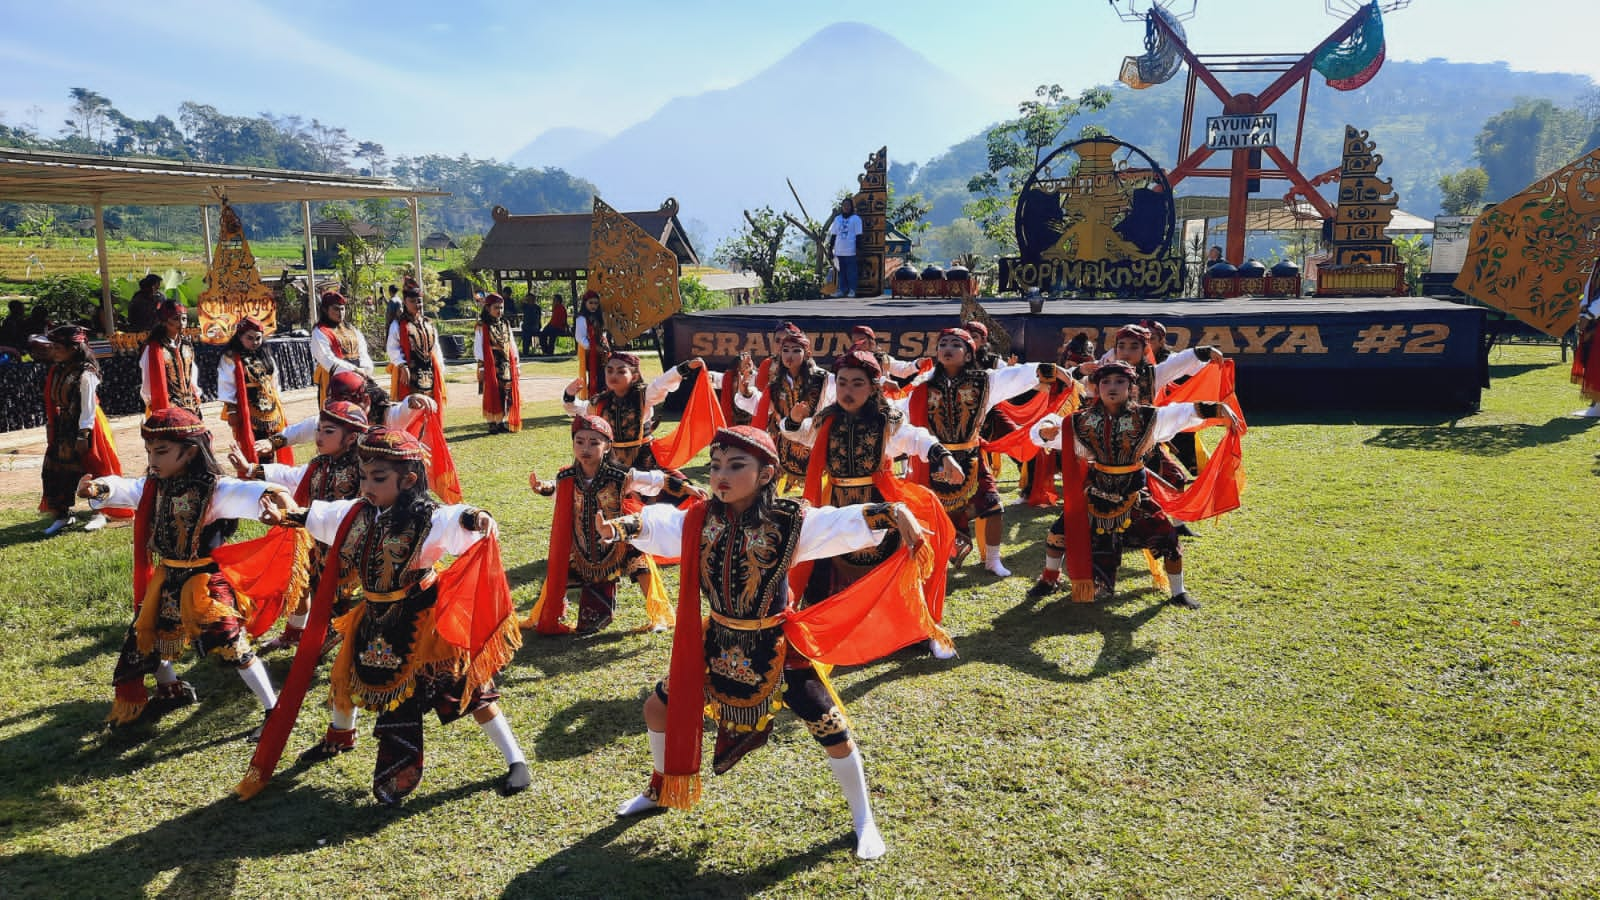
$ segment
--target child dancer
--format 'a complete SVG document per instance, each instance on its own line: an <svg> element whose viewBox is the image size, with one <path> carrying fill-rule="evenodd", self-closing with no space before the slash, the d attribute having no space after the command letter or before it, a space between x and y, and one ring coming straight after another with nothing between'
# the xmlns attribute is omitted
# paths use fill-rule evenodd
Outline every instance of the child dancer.
<svg viewBox="0 0 1600 900"><path fill-rule="evenodd" d="M282 431L287 424L280 398L281 387L272 355L264 349L265 333L263 324L252 315L240 320L219 361L217 372L218 398L223 404L223 417L233 431L236 445L250 463L257 463L256 442ZM281 447L276 453L278 463L293 465L293 451Z"/></svg>
<svg viewBox="0 0 1600 900"><path fill-rule="evenodd" d="M611 459L621 467L647 471L661 468L652 447L652 432L655 426L655 409L669 393L677 389L690 372L704 367L703 359L696 357L670 369L646 385L642 377L639 358L634 354L616 351L604 365L604 389L584 400L577 396L583 389L582 379L571 382L563 394L564 411L573 416L599 416L610 425L614 438L611 449Z"/></svg>
<svg viewBox="0 0 1600 900"><path fill-rule="evenodd" d="M696 502L688 512L660 503L626 519L596 522L605 540L624 538L646 554L682 556L685 577L679 615L700 617L699 594L705 594L710 615L705 631L681 628L674 640L669 679L659 682L643 706L654 771L646 792L618 807L618 816L632 816L664 805L686 809L698 798L702 707L717 722L713 771L720 776L768 739L774 714L783 705L793 709L826 752L832 772L845 794L857 839L857 857L873 860L887 851L872 814L862 762L840 702L814 664L791 647L782 625L789 599L788 570L792 564L872 548L892 533L909 547L922 542L922 529L905 505L880 503L818 508L777 496L778 454L769 434L749 426L718 430L711 446L712 499Z"/></svg>
<svg viewBox="0 0 1600 900"><path fill-rule="evenodd" d="M315 366L313 377L318 389L319 407L327 402L327 389L331 377L343 371L356 371L370 376L375 369L363 333L345 320L348 304L346 298L334 291L323 292L319 299L319 320L311 332L310 347Z"/></svg>
<svg viewBox="0 0 1600 900"><path fill-rule="evenodd" d="M485 299L479 322L474 332L473 354L477 362L483 414L490 434L516 432L522 428L518 360L515 336L504 316L505 301L498 293L489 293Z"/></svg>
<svg viewBox="0 0 1600 900"><path fill-rule="evenodd" d="M445 407L444 369L436 330L425 314L420 286L411 278L407 276L402 294L402 311L390 325L386 345L393 380L391 394L397 402L411 394L424 394L430 396L441 410Z"/></svg>
<svg viewBox="0 0 1600 900"><path fill-rule="evenodd" d="M173 300L164 300L156 307L156 326L148 334L139 361L141 377L140 395L145 404L147 415L174 406L188 410L201 419L201 396L193 349L183 335L188 322L185 308Z"/></svg>
<svg viewBox="0 0 1600 900"><path fill-rule="evenodd" d="M141 427L150 469L149 476L133 479L117 476L83 477L78 492L96 509L135 509L135 618L129 628L113 674L115 701L107 721L120 726L140 718L150 700L144 676L156 675L158 703L164 707L185 706L197 700L193 686L178 679L173 664L191 643L226 666L235 668L268 714L277 702L265 668L252 651L243 627L246 611L210 556L213 549L231 538L239 518L255 518L263 495L281 488L224 477L211 448L210 435L200 418L184 408L172 407L153 413Z"/></svg>
<svg viewBox="0 0 1600 900"><path fill-rule="evenodd" d="M486 512L464 505L442 506L429 495L421 444L408 433L379 428L367 432L358 443L361 479L360 500L314 501L304 509L277 494L261 515L268 524L303 525L317 541L330 545L321 580L356 578L362 589L362 601L334 624L344 638L330 674L335 729L348 733L354 729L357 707L376 713L377 758L371 790L381 804L397 806L419 785L424 769L423 717L431 708L445 725L469 712L505 758L509 770L499 786L506 795L524 790L531 783L525 757L499 707L493 678L521 643L513 616L507 614L495 627L476 656L445 638L441 608L462 598L442 596L436 565L445 554L462 555L482 539L497 541L497 525ZM497 572L502 589L505 574Z"/></svg>
<svg viewBox="0 0 1600 900"><path fill-rule="evenodd" d="M47 448L41 470L43 492L39 509L54 517L43 533L49 538L75 522L71 513L80 479L86 472L92 476L121 475L121 469L111 432L96 398L101 372L88 343L86 330L78 326L60 326L33 341L33 356L51 363L45 378L44 405L46 412ZM105 514L96 512L84 526L84 531L96 531L106 526Z"/></svg>

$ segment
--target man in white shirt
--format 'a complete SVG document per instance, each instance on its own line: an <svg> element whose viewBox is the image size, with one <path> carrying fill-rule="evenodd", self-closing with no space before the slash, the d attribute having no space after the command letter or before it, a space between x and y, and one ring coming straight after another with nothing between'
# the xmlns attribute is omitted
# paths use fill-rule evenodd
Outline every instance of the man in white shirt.
<svg viewBox="0 0 1600 900"><path fill-rule="evenodd" d="M829 236L839 275L835 298L855 297L858 273L856 254L857 239L862 233L863 227L861 218L855 214L852 199L847 197L842 201L839 213L830 225Z"/></svg>

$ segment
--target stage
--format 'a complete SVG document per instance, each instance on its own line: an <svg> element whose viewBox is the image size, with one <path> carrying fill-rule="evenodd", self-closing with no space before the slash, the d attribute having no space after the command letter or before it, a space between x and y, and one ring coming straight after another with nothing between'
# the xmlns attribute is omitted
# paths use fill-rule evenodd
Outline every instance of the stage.
<svg viewBox="0 0 1600 900"><path fill-rule="evenodd" d="M1090 332L1104 351L1121 325L1146 319L1158 320L1167 327L1169 347L1177 351L1200 344L1216 346L1237 360L1238 394L1246 409L1352 410L1379 407L1465 412L1475 410L1487 381L1484 309L1427 298L1264 298L1153 300L1046 300L1040 313L1031 313L1026 299L986 299L982 306L1010 333L1014 352L1027 361L1053 360L1061 343L1082 331ZM770 332L779 322L792 321L811 335L814 355L825 362L848 347L850 327L867 323L880 335L880 349L905 360L930 354L939 329L959 324L961 301L885 297L799 301L675 315L664 324L663 358L667 365L700 355L715 370L728 369L742 350L759 359L770 352Z"/></svg>

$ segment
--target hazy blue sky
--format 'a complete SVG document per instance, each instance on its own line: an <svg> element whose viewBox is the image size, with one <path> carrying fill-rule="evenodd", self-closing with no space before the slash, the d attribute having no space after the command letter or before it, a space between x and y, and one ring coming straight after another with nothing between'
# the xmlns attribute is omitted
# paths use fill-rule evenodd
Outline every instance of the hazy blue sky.
<svg viewBox="0 0 1600 900"><path fill-rule="evenodd" d="M133 116L172 115L184 99L209 103L230 114L293 113L346 127L354 138L380 141L393 154L431 152L505 158L550 126L579 126L611 134L647 116L666 100L735 84L765 68L822 27L837 21L863 21L884 30L993 99L997 117L1041 82L1059 82L1073 90L1114 79L1123 56L1141 49L1142 25L1121 22L1104 0L1032 2L916 0L882 3L805 2L777 3L722 0L490 0L290 3L265 0L53 0L10 4L0 36L0 108L9 124L33 122L50 135L59 131L70 86L96 89ZM1485 0L1420 0L1386 18L1390 59L1506 60L1514 68L1600 75L1600 55L1593 51L1595 0L1508 3ZM1198 0L1198 15L1185 26L1198 52L1306 52L1337 25L1320 0ZM831 112L821 104L796 113L821 123Z"/></svg>

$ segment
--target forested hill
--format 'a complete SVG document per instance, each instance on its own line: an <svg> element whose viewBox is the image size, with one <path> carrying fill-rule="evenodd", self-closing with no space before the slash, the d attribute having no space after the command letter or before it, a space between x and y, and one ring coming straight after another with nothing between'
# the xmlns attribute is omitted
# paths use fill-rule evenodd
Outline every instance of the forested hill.
<svg viewBox="0 0 1600 900"><path fill-rule="evenodd" d="M1487 120L1513 107L1522 98L1549 99L1556 107L1572 107L1593 94L1595 85L1587 76L1511 71L1504 63L1472 64L1435 59L1422 62L1387 62L1373 81L1358 91L1342 92L1329 89L1320 76L1313 74L1300 169L1309 176L1339 165L1344 125L1368 131L1384 161L1380 174L1393 179L1402 209L1427 217L1438 213L1440 200L1438 177L1476 164L1475 141ZM1165 168L1175 164L1186 71L1168 83L1137 92L1118 83L1112 87L1114 99L1104 111L1073 120L1062 140L1074 138L1082 125L1097 125L1116 137L1141 148ZM938 227L961 215L962 206L970 200L966 180L986 167L985 137L980 132L919 168L908 186L934 203L929 222ZM1280 146L1291 149L1299 93L1297 88L1278 104ZM1180 185L1179 194L1226 194L1226 183L1211 179L1191 179ZM1202 85L1198 91L1196 140L1203 141L1204 116L1221 112L1215 100ZM1259 89L1268 79L1252 84L1242 77L1229 77L1223 83L1234 92ZM1279 196L1287 189L1287 182L1266 181L1261 196ZM1547 170L1570 160L1549 161L1528 159L1528 170Z"/></svg>
<svg viewBox="0 0 1600 900"><path fill-rule="evenodd" d="M436 155L390 158L380 143L355 139L345 129L292 115L233 116L203 103L185 102L178 105L176 120L164 114L144 121L122 113L109 98L87 88L73 88L71 115L55 138L44 129L0 124L0 145L74 153L158 158L319 172L391 176L403 184L450 192L449 196L424 200L421 207L425 230L441 229L455 235L487 232L493 206L502 205L518 214L588 211L596 186L557 168L521 168L491 160ZM302 217L297 205L287 204L251 204L238 210L252 237L281 237L298 231ZM165 217L151 209L119 208L107 211L113 227L135 238L172 239ZM0 228L14 228L27 212L23 204L0 204Z"/></svg>

